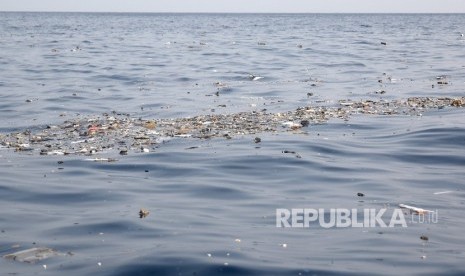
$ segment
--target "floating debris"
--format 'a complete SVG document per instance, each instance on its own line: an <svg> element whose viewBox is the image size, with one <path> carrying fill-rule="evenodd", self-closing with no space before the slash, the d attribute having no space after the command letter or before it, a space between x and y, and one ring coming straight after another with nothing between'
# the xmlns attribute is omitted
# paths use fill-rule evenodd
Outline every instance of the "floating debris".
<svg viewBox="0 0 465 276"><path fill-rule="evenodd" d="M436 77L437 83L437 84L442 85L446 85L448 84L447 77L448 76L443 75L442 76L438 76Z"/></svg>
<svg viewBox="0 0 465 276"><path fill-rule="evenodd" d="M139 218L142 218L140 219L147 217L150 213L148 210L144 209L141 208L139 212Z"/></svg>
<svg viewBox="0 0 465 276"><path fill-rule="evenodd" d="M282 153L289 154L293 154L295 157L300 159L301 158L302 158L299 154L294 151L285 150L283 151L282 152Z"/></svg>
<svg viewBox="0 0 465 276"><path fill-rule="evenodd" d="M256 143L260 143L261 142L261 138L257 137L255 137L254 142Z"/></svg>
<svg viewBox="0 0 465 276"><path fill-rule="evenodd" d="M454 191L440 191L442 192L436 192L432 194L437 195L452 193Z"/></svg>
<svg viewBox="0 0 465 276"><path fill-rule="evenodd" d="M414 97L404 100L366 100L362 101L340 100L338 106L310 106L300 107L292 111L276 113L269 113L264 109L260 111L242 112L227 114L208 114L185 118L159 119L144 120L140 118L131 118L129 114L107 113L97 116L78 116L73 119L69 119L60 125L51 125L32 132L28 130L0 135L0 146L13 149L19 152L26 152L44 155L92 155L111 150L118 152L123 155L133 152L145 153L150 152L154 145L162 143L171 137L208 139L218 137L229 139L238 135L255 135L265 132L272 132L295 131L313 124L320 124L334 118L348 120L350 116L363 114L370 115L420 115L429 110L450 107L465 107L465 97L459 98L447 98Z"/></svg>
<svg viewBox="0 0 465 276"><path fill-rule="evenodd" d="M421 238L419 239L426 241L430 240L429 239L427 236L423 235L419 237Z"/></svg>
<svg viewBox="0 0 465 276"><path fill-rule="evenodd" d="M357 192L357 196L362 197L366 196L364 194L359 192L358 194Z"/></svg>
<svg viewBox="0 0 465 276"><path fill-rule="evenodd" d="M302 127L308 127L310 124L309 120L302 120L300 123Z"/></svg>
<svg viewBox="0 0 465 276"><path fill-rule="evenodd" d="M42 247L40 248L32 248L24 250L19 251L9 254L2 256L6 259L8 259L20 262L29 263L35 263L38 261L52 257L57 256L74 255L71 253L66 253L68 254L58 252L57 250L49 248Z"/></svg>
<svg viewBox="0 0 465 276"><path fill-rule="evenodd" d="M84 160L87 160L85 161L101 162L114 162L118 161L118 159L110 158L89 158Z"/></svg>
<svg viewBox="0 0 465 276"><path fill-rule="evenodd" d="M430 213L434 213L434 211L424 209L412 206L411 206L404 204L399 204L399 207L402 209L406 210L411 214L415 214L417 215Z"/></svg>
<svg viewBox="0 0 465 276"><path fill-rule="evenodd" d="M253 74L249 74L249 79L252 81L256 81L262 79L263 79L263 77L254 75Z"/></svg>

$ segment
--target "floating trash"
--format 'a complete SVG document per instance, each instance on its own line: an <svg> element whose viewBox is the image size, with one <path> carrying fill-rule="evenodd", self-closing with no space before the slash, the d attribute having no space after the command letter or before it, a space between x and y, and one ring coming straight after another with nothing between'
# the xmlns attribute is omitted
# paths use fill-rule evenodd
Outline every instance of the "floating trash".
<svg viewBox="0 0 465 276"><path fill-rule="evenodd" d="M412 206L411 206L404 204L399 204L399 206L401 209L408 210L410 214L421 214L434 213L434 211L424 209Z"/></svg>
<svg viewBox="0 0 465 276"><path fill-rule="evenodd" d="M225 114L209 114L186 118L158 119L145 120L138 118L131 118L129 114L106 113L99 116L78 117L64 121L61 125L48 126L33 132L27 130L0 135L0 146L13 149L19 152L38 153L42 155L92 155L111 150L118 152L123 156L131 152L148 153L154 144L161 144L171 137L208 139L218 137L229 139L238 135L255 135L266 132L273 133L287 131L294 131L311 125L324 123L333 118L348 120L351 115L359 114L390 115L421 115L429 109L436 109L450 106L455 107L465 107L465 97L459 98L449 98L414 97L404 100L366 100L362 101L340 100L338 106L331 107L325 106L312 106L300 107L292 111L269 114L266 110Z"/></svg>
<svg viewBox="0 0 465 276"><path fill-rule="evenodd" d="M35 263L41 260L56 256L61 256L72 255L72 253L61 253L54 249L42 247L40 248L32 248L24 250L19 251L9 254L2 256L6 259L8 259L20 262L29 263Z"/></svg>
<svg viewBox="0 0 465 276"><path fill-rule="evenodd" d="M436 192L432 194L437 195L452 193L454 191L440 191L442 192Z"/></svg>
<svg viewBox="0 0 465 276"><path fill-rule="evenodd" d="M419 237L421 238L419 239L426 241L430 240L429 239L427 236L423 235Z"/></svg>
<svg viewBox="0 0 465 276"><path fill-rule="evenodd" d="M118 159L110 158L89 158L84 160L87 160L85 161L101 162L114 162L118 161Z"/></svg>
<svg viewBox="0 0 465 276"><path fill-rule="evenodd" d="M144 209L141 208L139 212L139 218L142 218L140 219L147 217L150 213L148 210Z"/></svg>

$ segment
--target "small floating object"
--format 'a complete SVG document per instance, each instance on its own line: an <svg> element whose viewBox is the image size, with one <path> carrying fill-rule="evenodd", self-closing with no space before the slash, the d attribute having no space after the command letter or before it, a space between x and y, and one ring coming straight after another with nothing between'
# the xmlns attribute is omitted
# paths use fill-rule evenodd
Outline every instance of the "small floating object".
<svg viewBox="0 0 465 276"><path fill-rule="evenodd" d="M351 106L355 103L351 102L346 102L342 101L341 100L340 105L345 106Z"/></svg>
<svg viewBox="0 0 465 276"><path fill-rule="evenodd" d="M142 218L140 219L147 217L150 213L148 210L144 209L141 208L139 212L139 218Z"/></svg>
<svg viewBox="0 0 465 276"><path fill-rule="evenodd" d="M429 239L427 236L423 235L419 237L421 238L419 239L426 241L430 240Z"/></svg>
<svg viewBox="0 0 465 276"><path fill-rule="evenodd" d="M308 120L302 120L300 123L302 127L308 127L309 125L310 124Z"/></svg>
<svg viewBox="0 0 465 276"><path fill-rule="evenodd" d="M451 106L458 107L460 107L464 105L465 103L460 99L455 99L451 102Z"/></svg>
<svg viewBox="0 0 465 276"><path fill-rule="evenodd" d="M48 150L41 150L40 154L43 155L65 155L66 153L62 151L58 150L46 151Z"/></svg>
<svg viewBox="0 0 465 276"><path fill-rule="evenodd" d="M237 238L236 240L235 238L235 242L240 243L241 241L241 240Z"/></svg>
<svg viewBox="0 0 465 276"><path fill-rule="evenodd" d="M385 41L381 42L381 45L387 45L387 42L383 42Z"/></svg>
<svg viewBox="0 0 465 276"><path fill-rule="evenodd" d="M256 76L252 74L249 74L249 79L253 81L256 81L262 79L264 78L260 76Z"/></svg>
<svg viewBox="0 0 465 276"><path fill-rule="evenodd" d="M290 122L286 122L282 123L282 126L285 127L289 128L293 130L300 129L302 126L302 124L299 124L294 122L288 121Z"/></svg>
<svg viewBox="0 0 465 276"><path fill-rule="evenodd" d="M357 192L357 196L362 197L364 197L364 194L359 192L358 194Z"/></svg>
<svg viewBox="0 0 465 276"><path fill-rule="evenodd" d="M42 247L40 248L32 248L15 252L10 254L4 255L3 258L26 263L35 263L38 261L52 257L56 256L65 255L65 254L59 252L54 249Z"/></svg>
<svg viewBox="0 0 465 276"><path fill-rule="evenodd" d="M399 207L403 209L409 210L410 213L416 214L420 214L433 213L434 211L424 209L412 206L411 206L404 204L399 204Z"/></svg>
<svg viewBox="0 0 465 276"><path fill-rule="evenodd" d="M254 142L256 143L260 143L261 142L261 138L257 137L255 137Z"/></svg>
<svg viewBox="0 0 465 276"><path fill-rule="evenodd" d="M146 123L145 121L144 127L148 129L152 129L151 130L155 129L157 125L155 121L147 121Z"/></svg>
<svg viewBox="0 0 465 276"><path fill-rule="evenodd" d="M101 162L114 162L118 161L118 159L110 158L89 158L84 160L87 160L85 161Z"/></svg>
<svg viewBox="0 0 465 276"><path fill-rule="evenodd" d="M432 194L437 195L452 193L454 191L440 191L442 192L436 192Z"/></svg>

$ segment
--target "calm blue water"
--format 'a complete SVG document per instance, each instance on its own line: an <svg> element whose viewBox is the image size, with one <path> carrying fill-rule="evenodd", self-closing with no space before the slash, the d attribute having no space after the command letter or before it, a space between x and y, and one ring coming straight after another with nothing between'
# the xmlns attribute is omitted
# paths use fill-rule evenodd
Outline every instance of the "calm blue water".
<svg viewBox="0 0 465 276"><path fill-rule="evenodd" d="M311 126L299 135L291 132L258 134L262 142L255 145L253 136L237 136L230 140L220 138L205 140L175 138L157 146L153 152L114 157L118 162L102 163L85 161L86 156L42 156L0 148L0 254L41 246L72 252L72 256L49 258L33 265L0 259L0 274L34 275L206 275L423 274L464 274L465 134L464 108L446 108L426 111L420 116L353 116L347 121L334 119L325 124ZM0 13L0 133L42 128L49 124L58 124L77 115L93 115L114 111L126 113L135 118L168 118L266 109L271 112L283 112L307 105L337 106L339 100L394 100L412 97L463 97L465 93L465 15L329 15L130 14L44 13ZM408 223L408 228L323 228L317 225L307 228L276 228L276 208L387 208L391 210L401 203L439 211L438 223ZM149 209L150 215L142 220L137 216L140 208ZM447 85L436 84L439 76L445 76ZM250 75L263 77L252 82Z"/></svg>

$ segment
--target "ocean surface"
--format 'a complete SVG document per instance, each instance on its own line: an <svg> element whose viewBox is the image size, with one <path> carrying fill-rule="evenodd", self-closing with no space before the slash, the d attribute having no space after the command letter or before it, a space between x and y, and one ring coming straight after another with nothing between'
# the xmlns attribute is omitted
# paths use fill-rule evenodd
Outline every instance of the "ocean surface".
<svg viewBox="0 0 465 276"><path fill-rule="evenodd" d="M0 147L0 256L35 247L52 248L65 254L31 264L0 258L0 274L5 275L418 275L465 275L465 109L452 107L425 110L417 115L355 115L346 120L334 119L294 131L238 136L227 139L170 138L157 145L148 153L116 154L117 162L88 162L85 156L47 156ZM0 17L0 134L40 129L77 117L116 112L143 119L180 118L209 114L228 114L266 109L270 112L285 112L304 106L338 106L340 100L398 100L413 97L465 97L465 14L202 14L32 13L2 13ZM407 216L407 227L323 227L315 222L304 228L276 227L276 209L308 208L325 209L327 217L331 208L395 210L400 203L436 211L438 220L417 223ZM147 217L139 218L140 208L151 211Z"/></svg>

